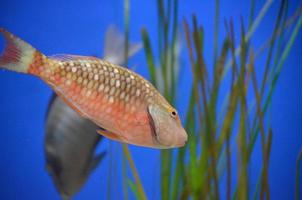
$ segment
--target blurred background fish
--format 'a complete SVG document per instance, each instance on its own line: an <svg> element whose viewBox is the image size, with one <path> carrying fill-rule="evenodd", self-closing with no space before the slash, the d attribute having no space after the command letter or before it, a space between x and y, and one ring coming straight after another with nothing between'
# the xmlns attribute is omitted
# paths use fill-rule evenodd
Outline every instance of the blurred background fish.
<svg viewBox="0 0 302 200"><path fill-rule="evenodd" d="M99 127L89 120L82 117L63 102L58 96L54 95L49 104L49 108L46 119L45 130L45 146L46 168L48 172L51 176L54 184L62 199L69 199L79 192L82 187L93 170L97 167L107 153L103 152L96 154L96 149L103 137L95 132ZM115 26L111 25L108 29L105 36L104 59L116 64L122 64L124 60L124 36L119 32ZM142 45L139 43L130 43L128 54L128 57L132 56L141 49Z"/></svg>
<svg viewBox="0 0 302 200"><path fill-rule="evenodd" d="M63 199L68 199L81 189L89 175L98 165L105 155L105 151L95 156L95 150L98 144L103 139L95 133L96 128L98 128L95 124L86 119L82 118L65 104L60 98L54 96L50 104L46 125L45 145L46 169L52 177L54 183L58 191Z"/></svg>

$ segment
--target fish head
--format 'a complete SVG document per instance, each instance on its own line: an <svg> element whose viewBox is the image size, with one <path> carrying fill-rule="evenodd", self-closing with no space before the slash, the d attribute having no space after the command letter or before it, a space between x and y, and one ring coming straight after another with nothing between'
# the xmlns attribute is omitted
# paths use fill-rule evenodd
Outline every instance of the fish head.
<svg viewBox="0 0 302 200"><path fill-rule="evenodd" d="M153 135L155 139L155 145L159 148L164 149L184 146L187 140L187 134L185 130L182 126L181 122L176 110L172 107L158 104L152 104L148 106L148 111L151 119L150 120L150 124L154 135Z"/></svg>

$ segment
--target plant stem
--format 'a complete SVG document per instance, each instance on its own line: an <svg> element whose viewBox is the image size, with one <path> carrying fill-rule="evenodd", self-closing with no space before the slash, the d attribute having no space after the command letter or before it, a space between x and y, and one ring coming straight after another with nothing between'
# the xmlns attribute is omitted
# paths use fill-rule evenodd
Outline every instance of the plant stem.
<svg viewBox="0 0 302 200"><path fill-rule="evenodd" d="M259 13L255 20L252 24L247 33L245 38L245 42L249 42L251 38L254 33L265 15L273 2L273 0L267 0ZM225 69L223 73L223 77L225 77L226 73L227 73L231 66L233 61L235 60L231 59L226 63ZM241 50L240 46L238 47L237 47L235 51L235 55L237 56L239 55Z"/></svg>
<svg viewBox="0 0 302 200"><path fill-rule="evenodd" d="M135 183L141 198L144 200L147 200L147 198L141 181L135 165L130 152L128 146L125 144L123 144L123 150L124 154L126 157L130 166L130 168L134 177Z"/></svg>

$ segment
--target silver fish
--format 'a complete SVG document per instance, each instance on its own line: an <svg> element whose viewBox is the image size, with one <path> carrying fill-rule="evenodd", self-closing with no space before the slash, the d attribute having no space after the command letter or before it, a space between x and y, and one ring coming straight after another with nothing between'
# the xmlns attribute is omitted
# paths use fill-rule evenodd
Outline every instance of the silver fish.
<svg viewBox="0 0 302 200"><path fill-rule="evenodd" d="M98 126L86 119L81 118L78 114L67 106L65 104L60 98L54 97L54 99L50 105L49 112L46 124L45 147L46 163L46 168L51 176L58 191L63 199L69 199L80 190L91 172L95 169L104 156L105 152L95 155L95 149L102 138L95 131Z"/></svg>

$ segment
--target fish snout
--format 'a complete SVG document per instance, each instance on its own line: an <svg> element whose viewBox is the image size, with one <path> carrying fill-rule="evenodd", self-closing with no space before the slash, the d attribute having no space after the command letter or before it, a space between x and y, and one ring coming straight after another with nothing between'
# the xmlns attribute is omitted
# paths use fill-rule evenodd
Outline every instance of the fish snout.
<svg viewBox="0 0 302 200"><path fill-rule="evenodd" d="M184 130L180 131L181 132L177 135L176 142L175 146L178 147L183 147L186 143L188 139L188 136L185 130L183 129Z"/></svg>

